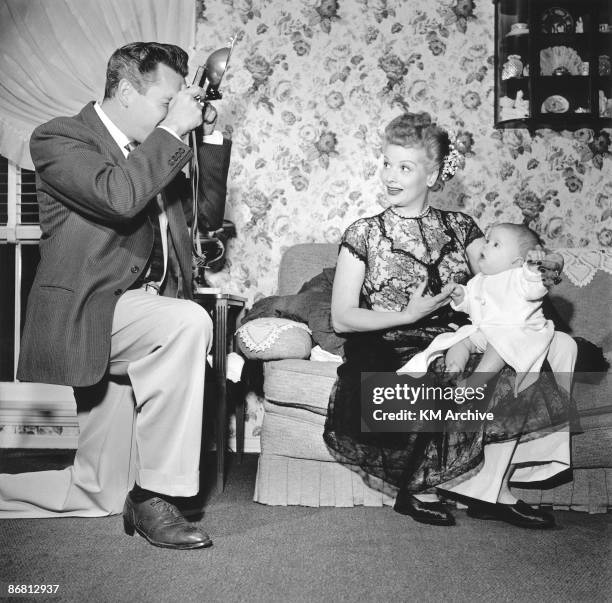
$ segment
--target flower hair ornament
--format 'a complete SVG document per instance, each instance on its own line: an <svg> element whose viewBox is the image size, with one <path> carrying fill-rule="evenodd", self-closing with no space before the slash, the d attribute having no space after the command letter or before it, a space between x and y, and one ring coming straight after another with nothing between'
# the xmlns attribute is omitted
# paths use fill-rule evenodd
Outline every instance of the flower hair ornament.
<svg viewBox="0 0 612 603"><path fill-rule="evenodd" d="M449 151L445 156L442 163L441 174L441 180L446 181L453 177L458 169L462 169L465 164L465 157L458 149L456 143L456 135L451 135L450 140Z"/></svg>

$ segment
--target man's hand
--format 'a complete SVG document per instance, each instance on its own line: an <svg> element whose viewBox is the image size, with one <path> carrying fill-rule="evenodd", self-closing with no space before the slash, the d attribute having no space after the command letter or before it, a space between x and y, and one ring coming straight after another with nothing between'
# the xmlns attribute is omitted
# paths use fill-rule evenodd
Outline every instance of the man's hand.
<svg viewBox="0 0 612 603"><path fill-rule="evenodd" d="M166 116L159 125L170 128L181 138L186 134L201 124L203 120L202 109L202 105L197 99L204 95L204 90L197 86L194 85L182 88L170 102Z"/></svg>
<svg viewBox="0 0 612 603"><path fill-rule="evenodd" d="M526 255L526 263L529 270L541 273L543 283L545 287L549 288L554 285L560 283L561 279L560 275L564 265L564 260L561 254L547 251L540 247L529 251Z"/></svg>
<svg viewBox="0 0 612 603"><path fill-rule="evenodd" d="M213 133L215 129L218 115L216 109L210 102L206 102L204 106L203 119L203 135L205 136L209 135Z"/></svg>

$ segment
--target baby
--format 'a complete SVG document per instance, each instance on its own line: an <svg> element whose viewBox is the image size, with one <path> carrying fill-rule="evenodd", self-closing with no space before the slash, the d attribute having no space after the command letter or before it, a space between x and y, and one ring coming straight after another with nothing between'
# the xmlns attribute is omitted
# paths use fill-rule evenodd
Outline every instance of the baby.
<svg viewBox="0 0 612 603"><path fill-rule="evenodd" d="M462 385L481 386L494 374L498 373L506 363L516 371L515 394L535 382L554 335L553 322L545 318L541 307L543 298L547 292L540 266L545 258L556 264L555 277L563 264L563 258L557 254L547 254L540 248L537 235L523 224L501 223L492 227L478 257L479 273L465 285L455 285L451 293L451 306L455 309L469 314L472 324L461 327L455 332L441 334L434 339L426 350L414 356L398 373L423 374L431 361L446 351L446 371L452 374L463 373L471 353L482 352L483 356L473 375Z"/></svg>

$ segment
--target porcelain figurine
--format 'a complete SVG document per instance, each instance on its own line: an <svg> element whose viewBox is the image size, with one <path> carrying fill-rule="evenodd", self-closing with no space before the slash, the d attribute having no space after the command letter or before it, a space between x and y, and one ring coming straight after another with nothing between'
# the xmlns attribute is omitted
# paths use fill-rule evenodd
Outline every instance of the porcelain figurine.
<svg viewBox="0 0 612 603"><path fill-rule="evenodd" d="M509 55L507 60L504 64L502 68L502 80L521 76L523 71L523 64L519 55Z"/></svg>
<svg viewBox="0 0 612 603"><path fill-rule="evenodd" d="M529 100L524 99L524 95L522 90L518 90L516 96L514 103L514 109L516 117L525 117L529 116Z"/></svg>

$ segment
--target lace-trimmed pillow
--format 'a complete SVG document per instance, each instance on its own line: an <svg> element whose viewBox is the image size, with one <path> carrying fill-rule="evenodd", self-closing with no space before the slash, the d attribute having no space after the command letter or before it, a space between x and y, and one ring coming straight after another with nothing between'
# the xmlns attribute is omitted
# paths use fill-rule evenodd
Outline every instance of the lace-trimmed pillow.
<svg viewBox="0 0 612 603"><path fill-rule="evenodd" d="M269 360L292 359L304 359L309 357L312 346L311 331L305 324L283 318L266 317L255 319L241 326L236 332L240 351L249 359Z"/></svg>

